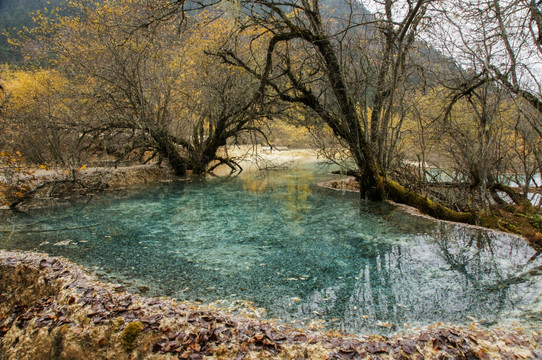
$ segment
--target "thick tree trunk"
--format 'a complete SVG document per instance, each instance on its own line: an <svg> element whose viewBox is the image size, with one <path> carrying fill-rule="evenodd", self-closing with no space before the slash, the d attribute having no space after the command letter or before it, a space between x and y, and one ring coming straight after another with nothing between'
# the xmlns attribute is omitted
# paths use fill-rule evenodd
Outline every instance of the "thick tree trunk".
<svg viewBox="0 0 542 360"><path fill-rule="evenodd" d="M209 137L202 143L200 148L196 149L190 154L189 165L194 174L199 175L203 174L208 171L209 165L213 160L217 160L217 152L221 146L225 146L229 135L225 128L225 119L223 122L219 122L214 130L210 132Z"/></svg>
<svg viewBox="0 0 542 360"><path fill-rule="evenodd" d="M194 175L200 175L204 174L207 170L210 162L214 160L216 152L215 150L211 156L205 151L202 153L199 152L191 155L189 159L189 168Z"/></svg>
<svg viewBox="0 0 542 360"><path fill-rule="evenodd" d="M361 163L357 163L358 169L361 169L361 173L356 175L360 184L360 189L361 197L374 201L390 200L397 203L412 206L424 214L431 216L438 219L471 224L476 224L478 220L476 214L468 212L461 212L455 211L416 192L410 191L398 183L390 179L385 178L381 176L370 149L366 149L367 159L372 160Z"/></svg>
<svg viewBox="0 0 542 360"><path fill-rule="evenodd" d="M173 170L176 176L181 177L186 176L187 168L187 164L186 160L182 157L176 145L168 135L162 134L151 134L156 143L156 148L158 152L161 156L166 159Z"/></svg>
<svg viewBox="0 0 542 360"><path fill-rule="evenodd" d="M360 175L357 177L360 184L360 189L361 197L374 201L382 201L386 199L385 195L384 180L380 174L379 168L375 159L372 151L368 143L366 143L360 149L352 149L352 152L358 154L355 158L357 167L358 167Z"/></svg>
<svg viewBox="0 0 542 360"><path fill-rule="evenodd" d="M465 212L457 212L429 199L426 197L418 193L409 191L401 185L393 180L387 179L385 182L385 186L387 197L389 200L414 207L423 213L438 219L471 224L476 224L478 220L476 214Z"/></svg>

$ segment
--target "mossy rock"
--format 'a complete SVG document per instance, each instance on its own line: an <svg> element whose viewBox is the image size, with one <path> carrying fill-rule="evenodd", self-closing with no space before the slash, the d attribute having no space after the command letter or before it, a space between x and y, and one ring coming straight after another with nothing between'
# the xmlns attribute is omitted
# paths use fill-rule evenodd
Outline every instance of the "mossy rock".
<svg viewBox="0 0 542 360"><path fill-rule="evenodd" d="M139 321L135 321L137 322L132 322L127 325L123 331L121 337L123 347L128 351L132 351L135 347L135 343L140 334L144 328L144 324Z"/></svg>

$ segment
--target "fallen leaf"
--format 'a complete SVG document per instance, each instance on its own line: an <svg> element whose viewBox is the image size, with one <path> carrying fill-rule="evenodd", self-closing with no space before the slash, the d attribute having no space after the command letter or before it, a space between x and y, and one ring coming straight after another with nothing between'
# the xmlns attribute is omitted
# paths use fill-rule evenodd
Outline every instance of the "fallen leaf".
<svg viewBox="0 0 542 360"><path fill-rule="evenodd" d="M385 322L377 321L377 326L384 327L390 327L392 326L389 322Z"/></svg>

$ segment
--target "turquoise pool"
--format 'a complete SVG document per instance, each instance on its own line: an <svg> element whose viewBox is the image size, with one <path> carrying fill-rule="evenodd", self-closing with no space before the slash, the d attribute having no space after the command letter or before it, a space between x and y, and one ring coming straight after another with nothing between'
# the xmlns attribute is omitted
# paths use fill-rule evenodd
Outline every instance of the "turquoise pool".
<svg viewBox="0 0 542 360"><path fill-rule="evenodd" d="M38 251L65 257L87 268L101 278L149 295L207 302L244 300L266 309L266 317L302 325L321 320L323 326L358 334L370 332L387 333L438 322L468 323L475 321L488 325L518 321L530 328L537 328L542 322L542 257L523 240L503 234L411 216L388 204L365 203L354 193L344 193L317 187L317 183L332 176L317 167L309 166L286 170L250 173L239 177L210 179L135 188L124 194L105 194L67 206L4 214L0 219L0 248Z"/></svg>

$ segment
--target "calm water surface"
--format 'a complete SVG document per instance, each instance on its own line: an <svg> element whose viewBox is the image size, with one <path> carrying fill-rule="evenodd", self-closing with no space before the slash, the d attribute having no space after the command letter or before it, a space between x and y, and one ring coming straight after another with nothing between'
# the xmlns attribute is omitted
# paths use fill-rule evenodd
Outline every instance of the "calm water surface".
<svg viewBox="0 0 542 360"><path fill-rule="evenodd" d="M302 324L321 319L326 326L355 333L401 331L406 325L417 326L440 322L468 323L476 319L487 325L517 321L536 330L542 323L542 257L522 240L510 236L410 216L390 205L359 202L359 195L318 188L315 183L331 176L311 168L298 168L287 171L250 174L236 178L222 178L139 188L121 196L112 194L96 197L86 203L4 215L0 220L0 248L32 250L63 256L86 267L102 278L148 294L209 302L220 300L247 300L267 310L267 317Z"/></svg>

